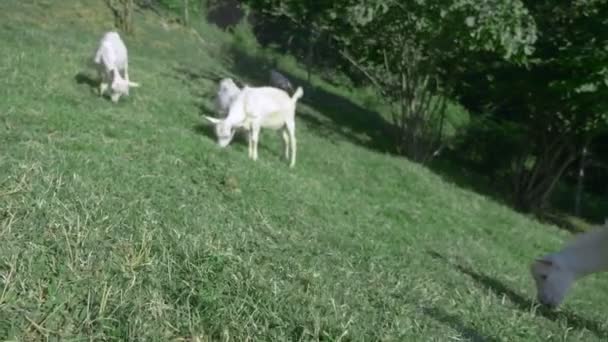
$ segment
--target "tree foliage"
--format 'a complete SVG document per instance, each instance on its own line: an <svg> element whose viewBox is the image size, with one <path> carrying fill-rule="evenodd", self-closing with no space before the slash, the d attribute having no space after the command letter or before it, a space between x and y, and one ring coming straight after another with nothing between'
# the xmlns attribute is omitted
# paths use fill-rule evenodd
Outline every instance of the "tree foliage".
<svg viewBox="0 0 608 342"><path fill-rule="evenodd" d="M475 55L473 67L461 74L459 91L463 96L463 102L471 109L478 112L491 111L496 119L517 123L525 134L523 138L526 143L516 154L510 157L511 177L514 202L524 210L543 211L548 204L550 195L563 174L578 157L583 148L596 136L606 128L606 113L608 102L606 97L608 52L607 48L608 36L605 28L608 8L604 1L577 1L570 3L558 3L547 1L530 1L527 5L537 24L540 39L535 45L535 52L526 66L509 64L487 55Z"/></svg>
<svg viewBox="0 0 608 342"><path fill-rule="evenodd" d="M485 170L510 181L514 204L525 210L542 211L561 176L574 162L584 147L605 131L607 118L608 50L608 3L604 0L578 0L570 2L557 2L546 0L347 0L325 1L273 0L248 0L253 9L282 26L281 32L306 32L309 44L326 44L324 52L333 54L335 65L346 69L353 78L361 77L376 88L381 97L392 105L392 118L397 147L414 160L426 162L441 144L444 102L446 98L459 99L471 112L485 115L483 119L470 133L477 132L480 136L476 143L484 145L483 151ZM470 147L472 139L465 139Z"/></svg>
<svg viewBox="0 0 608 342"><path fill-rule="evenodd" d="M344 0L329 2L305 2L293 0L251 0L251 5L266 15L286 18L297 27L309 29L309 49L319 37L328 36L336 54L374 85L378 92L392 107L393 130L397 149L416 161L425 162L431 158L442 143L445 102L452 90L451 75L454 68L465 68L467 63L465 56L472 51L492 51L502 56L505 60L516 63L525 62L532 49L536 36L535 25L521 1L421 0L406 2L395 0Z"/></svg>
<svg viewBox="0 0 608 342"><path fill-rule="evenodd" d="M127 34L133 34L134 32L133 14L134 8L134 4L133 0L106 0L106 3L112 11L114 15L115 22L115 26Z"/></svg>

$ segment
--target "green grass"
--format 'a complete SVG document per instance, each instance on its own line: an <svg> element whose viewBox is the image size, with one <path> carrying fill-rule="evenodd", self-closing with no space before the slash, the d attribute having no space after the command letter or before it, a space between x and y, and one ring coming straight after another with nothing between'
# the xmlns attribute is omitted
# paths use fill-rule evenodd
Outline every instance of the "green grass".
<svg viewBox="0 0 608 342"><path fill-rule="evenodd" d="M0 1L0 324L1 340L37 340L280 341L285 340L382 341L602 341L608 337L605 276L595 276L578 283L559 312L545 312L535 307L528 264L535 256L556 249L569 234L532 220L475 193L457 187L423 167L383 152L380 135L372 132L381 121L363 109L357 93L338 92L318 80L315 92L308 88L297 115L298 161L293 171L282 157L281 137L262 131L259 161L248 161L244 138L221 150L201 125L200 112L208 112L216 86L212 76L233 74L255 83L255 73L244 73L263 58L251 51L252 60L236 59L233 37L205 24L197 28L200 35L176 26L166 31L155 16L137 14L137 35L125 38L130 49L130 77L143 85L116 105L96 95L88 82L86 65L102 32L113 23L101 1L38 1L6 0ZM304 72L294 63L288 73L301 76Z"/></svg>

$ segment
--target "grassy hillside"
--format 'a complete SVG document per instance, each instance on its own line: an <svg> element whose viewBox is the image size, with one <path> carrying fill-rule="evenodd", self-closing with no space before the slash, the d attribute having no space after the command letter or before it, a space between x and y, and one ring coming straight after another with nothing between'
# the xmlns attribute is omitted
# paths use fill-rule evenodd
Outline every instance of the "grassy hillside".
<svg viewBox="0 0 608 342"><path fill-rule="evenodd" d="M252 341L313 340L336 341L547 341L600 341L608 338L605 277L595 276L578 284L559 312L544 312L533 305L534 288L527 269L531 258L556 248L569 236L553 227L541 225L486 198L451 184L423 167L385 153L386 142L379 129L384 121L367 109L361 96L317 82L317 90L307 87L297 115L298 161L294 170L282 158L282 141L275 133L261 132L259 161L249 161L243 138L220 150L199 117L210 112L216 76L234 75L253 84L261 84L263 58L255 45L203 24L194 31L162 23L156 15L137 13L136 36L125 37L130 53L130 76L143 85L115 105L94 93L94 72L86 66L103 31L111 27L113 20L101 1L39 1L0 0L0 338L4 340L65 340ZM291 64L287 73L302 77L304 71Z"/></svg>

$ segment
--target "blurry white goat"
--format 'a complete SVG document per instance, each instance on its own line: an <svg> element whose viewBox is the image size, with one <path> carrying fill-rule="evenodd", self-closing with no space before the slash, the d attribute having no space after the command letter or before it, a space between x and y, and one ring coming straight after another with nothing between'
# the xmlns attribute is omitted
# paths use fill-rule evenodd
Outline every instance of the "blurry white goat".
<svg viewBox="0 0 608 342"><path fill-rule="evenodd" d="M100 95L103 95L110 85L111 93L111 98L113 102L117 102L122 95L129 96L129 87L138 87L139 83L129 82L128 69L128 58L126 46L117 32L111 31L105 33L100 42L94 58L94 62L97 66L98 73L101 79L100 88ZM121 74L120 71L124 72L124 78Z"/></svg>
<svg viewBox="0 0 608 342"><path fill-rule="evenodd" d="M242 91L235 83L231 78L223 78L219 84L219 88L217 93L216 104L220 113L224 117L228 114L230 106L234 101L238 95Z"/></svg>
<svg viewBox="0 0 608 342"><path fill-rule="evenodd" d="M571 286L576 280L590 274L599 272L608 271L608 227L605 223L604 227L588 232L584 233L568 244L559 252L552 253L534 261L531 266L531 272L536 284L537 292L537 298L541 304L551 307L556 307L560 305Z"/></svg>
<svg viewBox="0 0 608 342"><path fill-rule="evenodd" d="M258 152L257 147L260 129L263 127L281 131L285 145L285 157L290 160L290 167L294 167L296 159L295 116L296 102L303 96L303 91L300 86L291 98L284 90L271 87L254 87L244 86L230 107L228 115L225 119L221 119L205 116L207 120L215 125L215 130L219 145L224 148L230 143L237 129L243 129L248 132L249 158L257 160Z"/></svg>

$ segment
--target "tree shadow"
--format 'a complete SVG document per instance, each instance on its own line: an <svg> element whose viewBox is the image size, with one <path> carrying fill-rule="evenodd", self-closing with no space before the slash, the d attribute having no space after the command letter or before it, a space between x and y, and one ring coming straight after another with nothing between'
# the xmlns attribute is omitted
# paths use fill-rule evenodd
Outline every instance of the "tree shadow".
<svg viewBox="0 0 608 342"><path fill-rule="evenodd" d="M498 203L510 206L510 202L505 194L508 193L503 181L491 176L484 170L482 170L462 156L465 153L459 148L448 147L442 151L440 158L433 159L427 166L435 173L446 181L457 185L461 188L470 190L474 192L490 198Z"/></svg>
<svg viewBox="0 0 608 342"><path fill-rule="evenodd" d="M499 297L506 297L522 311L530 312L532 310L545 318L555 322L565 320L568 326L578 330L585 329L593 333L600 338L608 339L608 333L599 322L590 320L568 311L562 310L552 310L533 301L512 290L498 280L484 274L476 272L472 268L450 261L446 257L435 251L426 251L434 259L439 260L449 265L468 276L483 288L492 292Z"/></svg>
<svg viewBox="0 0 608 342"><path fill-rule="evenodd" d="M572 234L577 234L585 232L585 230L578 226L574 224L565 216L558 213L550 212L545 212L539 217L543 222L547 223L552 224L562 229L567 231Z"/></svg>
<svg viewBox="0 0 608 342"><path fill-rule="evenodd" d="M322 137L331 139L331 135L336 134L355 144L383 153L396 153L391 137L392 125L375 111L369 110L355 103L348 99L320 86L316 87L304 79L300 78L286 70L278 68L266 58L251 55L236 46L232 46L229 51L233 56L233 70L235 74L243 75L246 79L241 81L254 85L261 86L269 84L269 72L273 67L288 78L296 89L300 85L304 91L304 95L299 102L309 107L313 111L308 111L299 108L296 117L304 121L312 127L319 127L323 125L325 129L314 132Z"/></svg>
<svg viewBox="0 0 608 342"><path fill-rule="evenodd" d="M447 151L442 158L433 160L428 166L434 173L438 175L447 182L455 184L460 188L469 190L476 193L484 196L513 210L526 215L530 214L530 212L523 211L513 205L512 198L508 195L512 192L508 187L506 180L491 176L471 163L457 156L455 156L462 153L458 150ZM575 224L564 215L567 211L563 210L550 208L543 212L535 213L534 217L539 221L546 224L551 225L573 234L584 232L585 230Z"/></svg>
<svg viewBox="0 0 608 342"><path fill-rule="evenodd" d="M600 215L590 216L587 211L576 216L572 211L572 206L574 189L567 186L566 179L562 178L552 193L547 207L539 211L523 210L515 204L513 187L515 178L511 161L516 159L516 155L521 148L516 143L508 142L498 142L499 138L492 136L502 136L501 130L492 126L480 129L481 124L472 119L467 130L459 134L450 147L445 149L440 157L435 159L427 166L444 179L461 187L483 195L516 211L525 214L533 214L538 220L571 233L581 232L581 226L570 218L574 217L581 218L591 222L602 223L604 216ZM585 200L585 206L592 206L591 201ZM608 207L608 201L602 201L604 205Z"/></svg>
<svg viewBox="0 0 608 342"><path fill-rule="evenodd" d="M192 131L196 133L205 136L214 142L218 139L215 135L213 125L205 121L201 116L219 117L219 113L212 103L216 95L214 91L207 91L201 83L206 82L217 84L222 78L230 76L206 70L198 70L184 66L178 66L172 68L170 73L164 73L164 75L182 81L189 89L191 93L196 99L193 103L198 109L201 120L192 126ZM243 137L243 133L237 132L231 144L236 143L246 146L246 141Z"/></svg>
<svg viewBox="0 0 608 342"><path fill-rule="evenodd" d="M459 332L461 336L470 341L479 342L491 342L498 341L498 339L484 336L474 329L464 324L460 318L455 315L452 315L438 308L424 308L423 311L426 315L439 322L450 327L455 330Z"/></svg>
<svg viewBox="0 0 608 342"><path fill-rule="evenodd" d="M173 73L169 75L183 81L196 82L204 80L207 81L212 82L217 84L222 78L229 77L233 77L233 75L220 73L215 71L205 70L201 69L197 70L189 67L183 66L176 66L172 68Z"/></svg>
<svg viewBox="0 0 608 342"><path fill-rule="evenodd" d="M173 67L169 73L163 73L164 76L171 77L184 83L189 89L192 95L197 99L195 103L196 106L199 110L199 114L217 117L219 113L212 103L215 101L217 86L222 78L233 77L233 75L226 73L222 73L183 66L176 66L178 67ZM237 82L237 85L242 86L242 85Z"/></svg>
<svg viewBox="0 0 608 342"><path fill-rule="evenodd" d="M552 202L552 206L557 212L552 214L559 220L564 221L576 232L583 231L585 227L580 225L581 222L574 222L570 219L574 217L582 219L587 223L596 224L602 224L606 218L606 212L608 212L608 201L600 194L594 194L591 189L595 185L591 184L585 188L582 195L580 211L577 215L574 209L574 195L576 191L573 178L574 176L563 177L564 181L555 189ZM589 172L586 169L585 173Z"/></svg>
<svg viewBox="0 0 608 342"><path fill-rule="evenodd" d="M337 136L339 136L339 133L336 133L335 129L330 122L328 124L328 120L324 120L318 116L313 115L305 111L301 111L296 115L300 118L302 118L311 129L316 134L323 137L332 144L336 145L338 142ZM344 135L344 133L341 134Z"/></svg>

